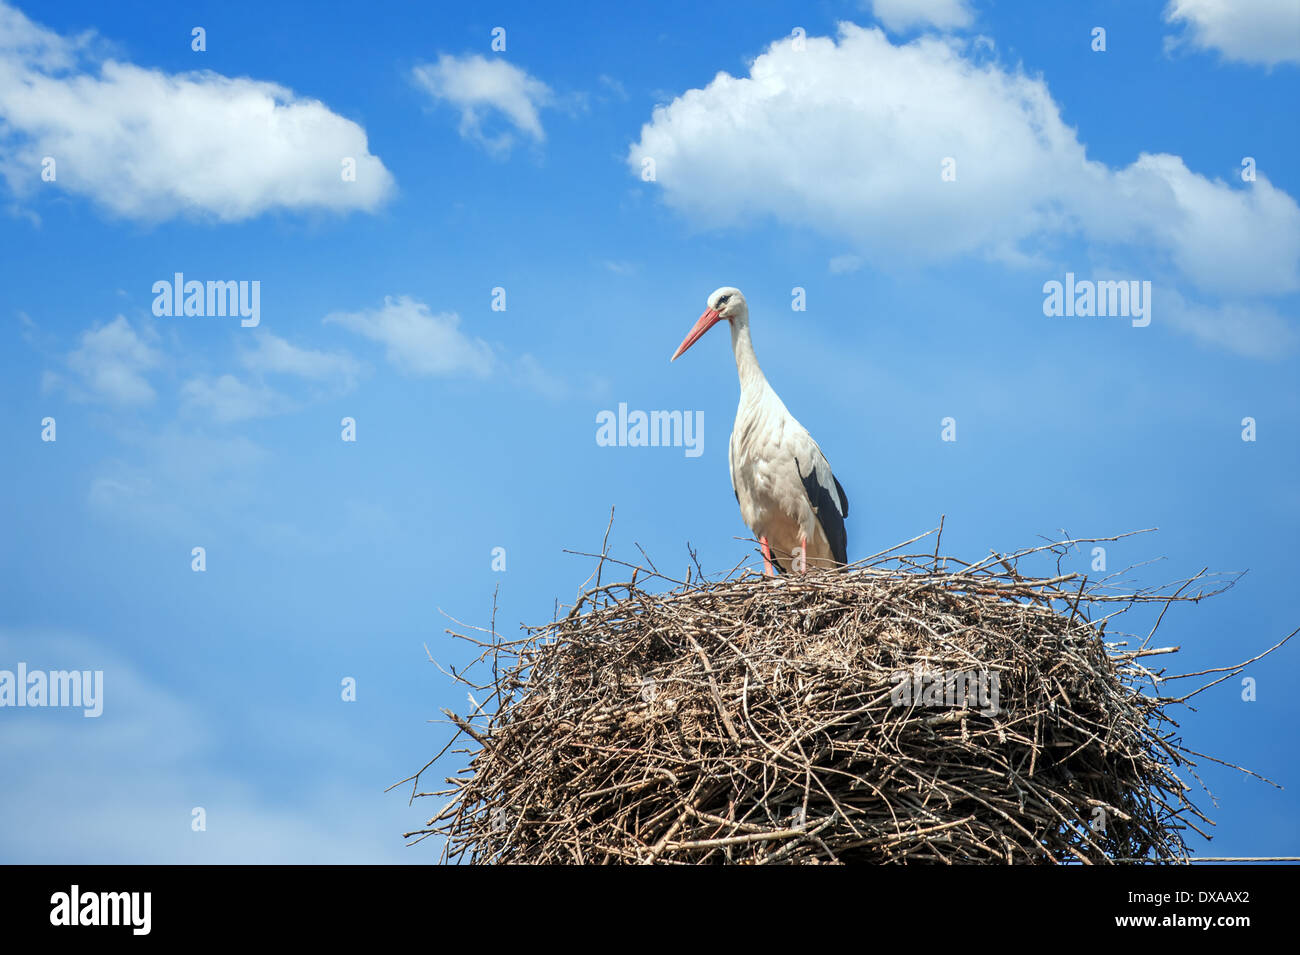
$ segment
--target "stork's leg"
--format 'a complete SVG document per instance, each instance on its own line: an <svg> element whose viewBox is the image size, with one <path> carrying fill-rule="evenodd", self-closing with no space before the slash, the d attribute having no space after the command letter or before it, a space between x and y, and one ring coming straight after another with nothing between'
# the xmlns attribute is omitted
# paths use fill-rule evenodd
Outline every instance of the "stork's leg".
<svg viewBox="0 0 1300 955"><path fill-rule="evenodd" d="M770 577L775 576L769 544L766 536L760 536L760 544L764 559L764 575Z"/></svg>
<svg viewBox="0 0 1300 955"><path fill-rule="evenodd" d="M801 574L807 572L807 542L806 535L801 532L800 539L800 559L798 562L798 568Z"/></svg>

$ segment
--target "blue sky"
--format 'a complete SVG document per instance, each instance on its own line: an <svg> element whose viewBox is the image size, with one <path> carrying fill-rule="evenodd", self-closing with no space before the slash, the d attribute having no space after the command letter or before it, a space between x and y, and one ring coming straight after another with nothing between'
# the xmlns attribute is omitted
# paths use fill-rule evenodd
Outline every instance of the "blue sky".
<svg viewBox="0 0 1300 955"><path fill-rule="evenodd" d="M1300 532L1297 365L1300 288L1300 15L1288 0L1042 5L933 0L747 5L745 13L674 2L621 8L486 4L467 11L379 3L318 13L312 5L196 4L184 13L144 3L0 4L0 336L0 527L0 668L104 670L104 715L57 709L0 710L0 751L6 765L0 859L23 862L433 861L434 846L401 841L435 809L383 791L442 748L439 708L468 705L424 656L453 665L466 654L445 636L446 616L486 626L497 587L501 629L548 620L555 600L571 600L591 568L564 549L597 550L613 505L612 551L684 571L689 541L709 570L754 556L728 483L726 445L738 389L725 333L715 331L671 367L666 361L717 286L738 285L749 299L755 347L772 384L825 450L850 499L849 557L862 558L946 520L945 550L968 559L1038 543L1041 535L1103 536L1159 526L1108 548L1109 570L1164 557L1130 576L1149 585L1210 569L1249 572L1229 594L1167 614L1164 640L1184 647L1183 672L1250 658L1297 626L1292 544ZM1211 855L1300 854L1293 734L1298 650L1290 645L1253 668L1255 702L1231 681L1203 694L1181 725L1191 745L1276 779L1283 791L1208 764L1200 773L1219 798ZM596 414L618 408L701 412L704 450L598 446ZM1066 278L1151 282L1151 319L1045 316L1043 286ZM179 272L192 280L259 282L260 319L154 315L154 284ZM943 418L956 419L957 441L940 440ZM193 808L207 811L207 831L191 831ZM206 571L191 570L193 547L206 548Z"/></svg>

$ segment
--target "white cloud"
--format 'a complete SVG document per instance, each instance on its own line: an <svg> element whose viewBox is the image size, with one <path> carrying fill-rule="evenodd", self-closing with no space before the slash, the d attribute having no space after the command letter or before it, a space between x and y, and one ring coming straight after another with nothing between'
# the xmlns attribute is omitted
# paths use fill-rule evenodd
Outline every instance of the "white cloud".
<svg viewBox="0 0 1300 955"><path fill-rule="evenodd" d="M1168 255L1189 283L1212 292L1274 294L1300 289L1300 208L1292 197L1259 174L1256 182L1237 189L1218 179L1211 180L1189 170L1181 158L1167 154L1142 154L1132 165L1115 172L1107 170L1091 200L1105 207L1077 210L1086 236L1098 241L1115 240L1151 245ZM1088 201L1086 192L1078 198L1081 203Z"/></svg>
<svg viewBox="0 0 1300 955"><path fill-rule="evenodd" d="M460 316L453 312L433 313L426 304L405 296L386 296L382 308L327 315L324 322L339 325L385 346L387 360L401 371L419 376L442 377L461 375L483 378L493 375L501 376L516 386L550 400L559 400L571 394L570 383L564 376L554 373L531 354L523 353L514 357L463 331Z"/></svg>
<svg viewBox="0 0 1300 955"><path fill-rule="evenodd" d="M299 347L269 332L259 332L255 337L255 347L241 355L241 363L250 370L261 373L283 374L326 384L334 384L345 390L352 388L361 371L361 364L344 352L333 353Z"/></svg>
<svg viewBox="0 0 1300 955"><path fill-rule="evenodd" d="M432 313L427 305L405 296L386 296L382 308L346 313L334 313L326 317L325 322L338 324L385 346L388 360L401 370L414 375L443 376L463 373L484 378L494 367L493 353L487 343L462 331L460 317L454 313Z"/></svg>
<svg viewBox="0 0 1300 955"><path fill-rule="evenodd" d="M301 98L282 86L245 78L233 79L208 71L174 74L107 59L98 62L87 54L85 40L70 40L38 25L0 0L0 163L11 189L20 193L38 180L43 156L56 159L57 187L88 197L120 216L151 222L189 213L232 222L275 209L373 210L391 193L394 180L379 158L369 153L365 129L310 98ZM342 180L343 158L356 160L356 181Z"/></svg>
<svg viewBox="0 0 1300 955"><path fill-rule="evenodd" d="M68 356L68 366L75 372L84 391L74 391L74 396L83 400L103 400L113 405L125 407L147 404L155 398L155 392L143 374L161 362L161 355L139 336L124 316L119 315L111 322L88 330L81 335L79 346Z"/></svg>
<svg viewBox="0 0 1300 955"><path fill-rule="evenodd" d="M653 114L629 152L629 165L638 174L644 157L653 157L664 199L699 225L713 229L765 218L846 241L865 264L941 262L971 253L1022 266L1073 240L1113 260L1117 249L1152 278L1172 270L1174 280L1217 295L1276 295L1300 288L1300 205L1261 174L1255 183L1233 185L1192 172L1178 156L1144 154L1120 170L1089 159L1076 131L1065 124L1044 80L1005 69L956 39L927 36L896 47L880 31L842 23L838 40L810 36L803 52L780 40L756 59L745 79L720 73L706 88L689 90ZM945 157L955 160L956 181L940 179Z"/></svg>
<svg viewBox="0 0 1300 955"><path fill-rule="evenodd" d="M460 112L459 132L464 137L479 143L493 153L504 154L514 145L514 136L505 128L492 135L485 131L485 120L492 114L498 114L517 132L539 143L546 138L539 114L541 109L554 103L554 95L549 87L520 68L500 58L489 59L477 54L459 57L443 53L435 63L416 66L412 72L413 80L436 101L448 103Z"/></svg>
<svg viewBox="0 0 1300 955"><path fill-rule="evenodd" d="M1226 59L1269 66L1284 62L1300 63L1300 4L1293 0L1171 0L1165 10L1165 20L1172 24L1182 24L1186 29L1180 37L1171 38L1174 44L1186 43L1196 48L1218 50Z"/></svg>
<svg viewBox="0 0 1300 955"><path fill-rule="evenodd" d="M245 382L230 374L223 374L214 378L201 376L186 381L181 388L181 397L187 406L209 412L217 422L228 423L275 415L290 410L290 404L284 396L263 384Z"/></svg>
<svg viewBox="0 0 1300 955"><path fill-rule="evenodd" d="M942 29L959 29L969 26L973 21L974 16L967 0L870 0L870 6L876 19L893 32L901 32L915 27L932 26Z"/></svg>

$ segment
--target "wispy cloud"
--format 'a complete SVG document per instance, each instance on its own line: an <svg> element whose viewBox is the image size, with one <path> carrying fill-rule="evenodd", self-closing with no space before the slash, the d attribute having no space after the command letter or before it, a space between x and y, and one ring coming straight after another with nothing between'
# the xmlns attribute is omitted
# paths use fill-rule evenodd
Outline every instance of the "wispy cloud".
<svg viewBox="0 0 1300 955"><path fill-rule="evenodd" d="M56 160L54 186L89 198L117 215L150 222L188 214L228 221L247 219L272 209L374 210L393 190L393 178L380 159L369 152L365 129L314 100L272 83L228 77L208 71L176 74L91 56L84 38L69 39L38 25L0 0L0 121L7 135L0 142L0 165L11 189L20 194L39 177L44 156ZM344 180L343 161L355 162L355 180Z"/></svg>
<svg viewBox="0 0 1300 955"><path fill-rule="evenodd" d="M598 78L598 82L603 91L601 99L612 99L620 101L627 101L629 97L624 85L620 80L606 74L601 74Z"/></svg>
<svg viewBox="0 0 1300 955"><path fill-rule="evenodd" d="M119 315L112 321L86 331L80 336L79 345L68 355L67 364L76 377L70 385L72 397L77 400L102 401L115 406L125 407L144 405L154 400L155 392L144 374L161 363L161 352L145 342L124 316Z"/></svg>
<svg viewBox="0 0 1300 955"><path fill-rule="evenodd" d="M967 27L973 22L974 16L968 0L868 0L868 5L876 19L893 32L900 32L919 27L931 26L943 29L958 29Z"/></svg>
<svg viewBox="0 0 1300 955"><path fill-rule="evenodd" d="M462 56L442 54L436 63L419 65L412 70L414 82L436 102L447 103L460 112L459 132L462 136L480 144L493 153L504 156L514 146L516 132L539 144L546 138L539 114L543 108L554 103L555 97L550 87L518 67L501 58L489 59L477 54ZM487 127L492 116L499 116L509 128L488 133Z"/></svg>
<svg viewBox="0 0 1300 955"><path fill-rule="evenodd" d="M280 374L336 386L343 390L349 390L354 386L362 370L362 364L346 353L315 350L295 345L269 332L259 331L254 340L254 347L242 353L240 360L245 368L261 374Z"/></svg>
<svg viewBox="0 0 1300 955"><path fill-rule="evenodd" d="M55 631L0 630L0 658L11 668L18 659L43 668L92 669L103 671L104 713L93 722L77 711L57 711L49 708L10 712L0 721L0 742L8 766L20 767L0 790L0 812L5 818L26 820L24 826L5 826L0 834L0 855L7 860L86 865L103 863L405 863L428 857L407 850L394 834L410 827L410 811L403 800L373 797L377 783L388 779L316 780L305 797L306 804L289 807L266 796L239 767L225 765L218 752L225 741L242 751L256 749L260 742L224 716L216 718L199 705L163 686L107 642ZM342 739L354 753L367 748L365 741L352 737L348 720L330 719L327 713L308 718L268 704L257 717L277 726L277 745L291 745L309 754L318 749L321 738ZM206 830L193 830L193 808L204 809ZM321 715L333 725L323 737L320 732ZM358 821L357 805L368 805Z"/></svg>
<svg viewBox="0 0 1300 955"><path fill-rule="evenodd" d="M533 355L526 353L511 357L502 346L495 346L463 330L461 317L453 312L435 313L424 303L407 296L386 296L381 308L330 314L323 321L338 325L384 346L387 360L402 373L426 377L462 377L487 378L496 375L518 387L551 400L562 399L571 393L570 383L562 376L551 371Z"/></svg>
<svg viewBox="0 0 1300 955"><path fill-rule="evenodd" d="M284 396L264 384L244 381L231 374L224 374L214 377L198 377L187 380L181 387L181 397L186 406L208 412L219 423L229 423L281 414L293 408L291 402Z"/></svg>
<svg viewBox="0 0 1300 955"><path fill-rule="evenodd" d="M363 369L362 364L345 352L329 352L299 346L269 332L260 330L253 336L253 345L239 353L239 363L253 376L248 381L231 373L194 376L181 386L181 398L186 409L206 411L216 422L225 424L288 413L304 405L262 380L267 376L277 376L313 383L322 394L344 393L353 389Z"/></svg>
<svg viewBox="0 0 1300 955"><path fill-rule="evenodd" d="M179 340L165 341L150 324L134 325L120 314L113 321L93 326L79 335L76 346L43 375L44 392L64 391L75 401L101 403L122 409L154 404L157 394L147 374L166 365L182 380L177 395L181 407L188 412L202 412L216 422L225 424L288 413L321 398L352 391L365 370L364 364L345 352L306 348L260 328L236 348L233 360L242 370L211 370L211 359L184 348ZM23 335L34 345L38 326L24 313L19 314ZM274 387L267 378L281 379Z"/></svg>
<svg viewBox="0 0 1300 955"><path fill-rule="evenodd" d="M122 429L116 434L122 446L121 455L99 462L85 500L91 512L101 519L143 527L167 535L190 535L215 526L231 526L231 513L248 514L258 509L258 479L271 454L241 434L209 434L191 424L174 422L143 429Z"/></svg>
<svg viewBox="0 0 1300 955"><path fill-rule="evenodd" d="M545 398L556 400L566 397L570 391L568 383L562 378L552 373L537 359L531 354L525 353L514 362L513 377L519 385Z"/></svg>
<svg viewBox="0 0 1300 955"><path fill-rule="evenodd" d="M1160 295L1160 313L1164 321L1192 335L1207 345L1224 349L1246 357L1269 360L1283 358L1300 344L1300 334L1274 309L1266 305L1247 302L1229 302L1211 305L1189 301L1175 290L1166 288Z"/></svg>
<svg viewBox="0 0 1300 955"><path fill-rule="evenodd" d="M470 336L462 330L460 317L454 312L433 313L427 305L406 296L388 296L381 308L351 312L338 312L326 316L325 322L336 324L385 346L387 359L396 367L407 373L426 376L444 376L460 374L483 377L491 373L494 363L493 351L484 340Z"/></svg>

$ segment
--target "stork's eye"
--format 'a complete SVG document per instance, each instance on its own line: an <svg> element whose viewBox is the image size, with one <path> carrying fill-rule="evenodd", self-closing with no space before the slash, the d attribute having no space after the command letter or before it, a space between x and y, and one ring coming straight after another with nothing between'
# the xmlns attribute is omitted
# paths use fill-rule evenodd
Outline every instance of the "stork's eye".
<svg viewBox="0 0 1300 955"><path fill-rule="evenodd" d="M720 309L726 305L729 299L729 295L723 295L718 301L718 308Z"/></svg>

